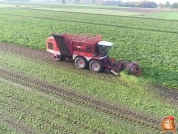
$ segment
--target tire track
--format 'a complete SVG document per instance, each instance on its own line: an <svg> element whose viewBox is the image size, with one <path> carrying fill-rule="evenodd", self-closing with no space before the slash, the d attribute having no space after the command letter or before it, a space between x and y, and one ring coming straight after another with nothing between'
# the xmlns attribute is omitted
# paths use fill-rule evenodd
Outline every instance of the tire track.
<svg viewBox="0 0 178 134"><path fill-rule="evenodd" d="M9 79L17 82L22 84L23 85L32 87L37 88L44 92L49 94L50 93L54 94L64 99L77 103L81 105L87 106L103 112L104 113L109 114L109 115L121 118L130 122L134 122L140 124L141 126L145 126L151 128L155 130L160 130L160 127L157 125L160 123L161 119L159 118L144 114L132 109L116 104L111 103L100 99L98 98L93 97L86 94L75 91L70 90L65 88L56 86L53 84L33 78L27 77L29 76L22 75L18 73L6 70L7 69L0 68L0 76L6 79Z"/></svg>

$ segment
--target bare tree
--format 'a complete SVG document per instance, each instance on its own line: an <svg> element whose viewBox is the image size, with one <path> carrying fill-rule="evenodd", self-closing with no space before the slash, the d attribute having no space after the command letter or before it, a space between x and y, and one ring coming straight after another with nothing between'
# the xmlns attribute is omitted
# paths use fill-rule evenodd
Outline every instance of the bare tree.
<svg viewBox="0 0 178 134"><path fill-rule="evenodd" d="M162 10L164 6L161 2L159 5L159 6L161 9Z"/></svg>

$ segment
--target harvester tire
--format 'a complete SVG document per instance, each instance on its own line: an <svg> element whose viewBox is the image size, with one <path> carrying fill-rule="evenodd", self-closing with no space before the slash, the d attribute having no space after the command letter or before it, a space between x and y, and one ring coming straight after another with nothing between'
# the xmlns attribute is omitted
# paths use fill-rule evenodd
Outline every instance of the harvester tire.
<svg viewBox="0 0 178 134"><path fill-rule="evenodd" d="M92 60L89 62L89 66L90 70L94 71L95 72L99 72L103 71L104 67L103 62L98 60Z"/></svg>
<svg viewBox="0 0 178 134"><path fill-rule="evenodd" d="M85 69L87 66L87 62L85 58L81 57L77 57L76 59L75 57L74 63L77 68L81 69Z"/></svg>

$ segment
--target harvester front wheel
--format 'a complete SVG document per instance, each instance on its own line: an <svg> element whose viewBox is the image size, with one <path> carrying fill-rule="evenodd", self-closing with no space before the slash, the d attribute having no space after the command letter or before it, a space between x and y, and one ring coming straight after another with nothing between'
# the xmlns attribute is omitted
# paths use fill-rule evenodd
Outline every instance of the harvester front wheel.
<svg viewBox="0 0 178 134"><path fill-rule="evenodd" d="M89 66L90 70L94 71L95 72L101 72L104 68L102 61L96 60L92 60L91 62L90 60Z"/></svg>
<svg viewBox="0 0 178 134"><path fill-rule="evenodd" d="M75 57L74 63L77 68L83 69L87 67L87 63L86 59L85 59L82 57L77 57L76 59Z"/></svg>

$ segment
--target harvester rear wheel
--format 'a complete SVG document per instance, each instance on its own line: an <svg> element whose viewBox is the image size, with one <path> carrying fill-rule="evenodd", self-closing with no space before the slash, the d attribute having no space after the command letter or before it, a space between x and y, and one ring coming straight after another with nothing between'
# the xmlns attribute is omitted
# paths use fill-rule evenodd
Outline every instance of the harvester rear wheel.
<svg viewBox="0 0 178 134"><path fill-rule="evenodd" d="M87 67L87 62L85 58L81 57L77 57L77 59L76 57L74 63L77 68L83 69Z"/></svg>
<svg viewBox="0 0 178 134"><path fill-rule="evenodd" d="M91 70L95 72L100 72L104 69L104 65L103 65L102 61L97 60L93 60L89 62L89 66L90 70Z"/></svg>

